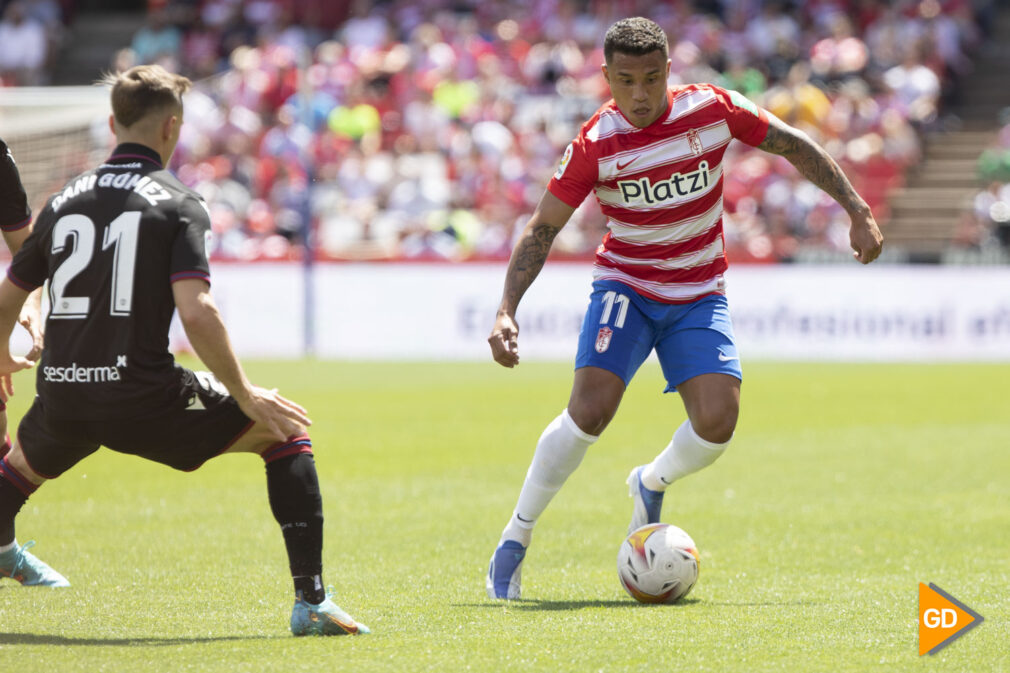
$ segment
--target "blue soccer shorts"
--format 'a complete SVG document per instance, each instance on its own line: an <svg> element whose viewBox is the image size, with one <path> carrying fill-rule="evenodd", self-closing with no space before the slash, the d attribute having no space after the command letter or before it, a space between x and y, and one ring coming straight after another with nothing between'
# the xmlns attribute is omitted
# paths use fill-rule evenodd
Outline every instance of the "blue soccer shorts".
<svg viewBox="0 0 1010 673"><path fill-rule="evenodd" d="M709 295L687 304L668 304L643 297L625 284L614 281L595 281L580 335L575 369L590 366L610 370L628 384L647 357L655 349L667 383L664 392L674 392L678 384L701 374L720 373L743 379L739 356L735 343L726 297L720 294Z"/></svg>

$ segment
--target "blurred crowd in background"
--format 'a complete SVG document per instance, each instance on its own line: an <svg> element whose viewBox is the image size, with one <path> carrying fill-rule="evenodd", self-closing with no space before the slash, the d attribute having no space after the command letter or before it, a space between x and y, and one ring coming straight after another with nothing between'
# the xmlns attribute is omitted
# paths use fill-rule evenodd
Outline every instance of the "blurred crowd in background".
<svg viewBox="0 0 1010 673"><path fill-rule="evenodd" d="M57 0L17 0L10 2L0 2L0 86L35 86L48 84L50 71L65 33L64 26L68 13L64 4Z"/></svg>
<svg viewBox="0 0 1010 673"><path fill-rule="evenodd" d="M1001 126L993 145L982 153L978 162L978 174L987 185L975 195L971 212L965 214L959 224L959 234L956 243L970 249L987 250L1000 246L1010 251L1010 110L1006 110L1001 117Z"/></svg>
<svg viewBox="0 0 1010 673"><path fill-rule="evenodd" d="M609 96L601 71L603 34L612 22L626 16L647 15L664 27L670 37L671 83L710 82L741 92L822 143L841 164L881 221L887 221L886 191L902 184L906 169L920 158L922 134L943 125L945 107L958 98L957 80L971 70L971 57L983 42L993 2L984 0L814 0L802 2L747 0L648 2L641 0L542 0L535 2L460 0L397 0L382 2L327 0L153 0L146 23L112 65L116 69L157 62L198 81L187 100L186 125L172 165L181 179L208 199L215 233L217 258L284 259L300 257L307 235L319 257L343 259L503 259L536 205L564 149L582 124ZM785 160L734 143L725 180L726 239L731 260L788 262L806 249L848 251L848 217L830 198L803 180ZM5 35L49 42L37 50L49 55L61 26L57 0L17 0L7 5L0 26L0 75L16 83L43 83L45 60L13 64ZM584 258L596 250L606 226L595 200L589 197L557 239L554 254ZM1001 136L1003 174L994 168L993 187L978 196L974 217L994 215L986 200L1006 200L1010 125Z"/></svg>

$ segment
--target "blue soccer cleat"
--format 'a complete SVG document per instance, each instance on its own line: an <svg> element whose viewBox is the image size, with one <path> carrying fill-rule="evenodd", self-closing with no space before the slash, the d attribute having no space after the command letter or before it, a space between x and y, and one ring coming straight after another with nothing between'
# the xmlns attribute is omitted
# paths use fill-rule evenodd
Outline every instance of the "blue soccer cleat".
<svg viewBox="0 0 1010 673"><path fill-rule="evenodd" d="M663 502L664 492L648 489L642 484L641 473L646 466L638 466L632 470L626 482L629 487L629 496L633 498L633 513L628 530L628 534L647 524L659 523Z"/></svg>
<svg viewBox="0 0 1010 673"><path fill-rule="evenodd" d="M313 635L325 636L338 635L361 635L370 633L370 629L354 619L331 600L333 593L333 588L328 586L325 600L318 605L311 604L302 599L301 594L297 595L291 615L290 626L292 634L296 636Z"/></svg>
<svg viewBox="0 0 1010 673"><path fill-rule="evenodd" d="M14 548L6 552L0 553L0 577L8 577L19 582L25 586L69 587L70 584L67 579L26 550L35 545L35 541L29 541L22 546Z"/></svg>
<svg viewBox="0 0 1010 673"><path fill-rule="evenodd" d="M506 599L520 599L521 587L521 569L526 550L520 543L514 540L506 540L498 546L491 559L486 582L486 588L489 598Z"/></svg>

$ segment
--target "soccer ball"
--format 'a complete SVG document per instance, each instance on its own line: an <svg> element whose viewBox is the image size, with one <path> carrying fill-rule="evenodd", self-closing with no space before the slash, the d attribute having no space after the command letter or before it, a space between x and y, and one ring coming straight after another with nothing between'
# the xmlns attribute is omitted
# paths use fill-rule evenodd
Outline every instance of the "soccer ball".
<svg viewBox="0 0 1010 673"><path fill-rule="evenodd" d="M621 545L617 558L618 574L622 585L629 595L642 603L674 603L686 596L698 580L699 568L699 554L692 538L683 530L675 526L662 523L646 525L632 532Z"/></svg>

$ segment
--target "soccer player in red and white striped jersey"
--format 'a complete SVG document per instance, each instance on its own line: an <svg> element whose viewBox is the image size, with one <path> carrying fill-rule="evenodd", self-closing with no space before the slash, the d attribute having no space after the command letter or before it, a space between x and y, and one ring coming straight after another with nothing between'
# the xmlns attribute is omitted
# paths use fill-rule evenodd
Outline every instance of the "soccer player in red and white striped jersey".
<svg viewBox="0 0 1010 673"><path fill-rule="evenodd" d="M585 124L548 187L551 194L576 209L590 191L594 191L610 229L598 251L594 278L620 281L644 296L665 303L686 303L723 289L721 273L727 268L722 231L723 157L733 137L754 146L764 140L769 118L742 95L705 84L666 89L665 111L645 128L636 127L612 100Z"/></svg>
<svg viewBox="0 0 1010 673"><path fill-rule="evenodd" d="M514 512L491 559L486 588L492 598L519 598L521 568L536 520L616 412L626 387L642 362L655 349L667 382L666 392L679 391L688 417L651 464L635 467L627 479L634 506L629 531L659 520L664 492L669 484L714 462L725 450L736 428L742 374L728 310L722 273L727 269L722 227L723 155L733 139L787 158L804 176L835 199L851 217L850 240L856 259L866 265L879 255L883 240L870 209L827 153L802 132L786 124L736 92L705 84L668 87L668 44L664 31L650 20L639 17L617 21L605 35L603 73L614 96L583 127L565 153L538 206L513 250L495 325L489 339L495 361L510 368L519 362L515 313L521 298L543 266L554 238L586 196L593 191L610 228L597 252L591 298L580 337L573 388L567 408L549 425L540 438Z"/></svg>

